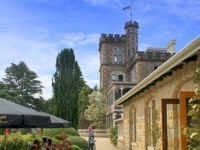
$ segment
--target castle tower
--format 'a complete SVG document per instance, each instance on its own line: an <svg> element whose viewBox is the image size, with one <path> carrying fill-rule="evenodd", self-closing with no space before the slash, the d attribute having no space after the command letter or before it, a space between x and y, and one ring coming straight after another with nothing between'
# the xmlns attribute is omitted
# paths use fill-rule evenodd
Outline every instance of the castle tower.
<svg viewBox="0 0 200 150"><path fill-rule="evenodd" d="M120 35L121 34L101 34L100 40L99 43L100 63L100 71L99 69L100 75L100 88L106 90L108 89L109 85L113 84L112 83L112 81L121 81L119 82L125 81L126 75L126 68L125 64L127 61L127 57L126 59L127 54L126 47L126 38L124 34Z"/></svg>
<svg viewBox="0 0 200 150"><path fill-rule="evenodd" d="M139 26L138 22L134 21L133 22L131 21L127 22L125 24L124 30L125 28L126 34L126 42L127 56L128 60L130 60L134 54L138 51L138 30Z"/></svg>

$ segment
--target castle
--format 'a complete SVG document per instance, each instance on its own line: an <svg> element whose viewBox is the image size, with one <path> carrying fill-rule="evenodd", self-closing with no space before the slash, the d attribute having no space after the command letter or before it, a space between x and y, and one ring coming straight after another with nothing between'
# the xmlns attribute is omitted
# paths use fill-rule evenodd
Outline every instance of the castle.
<svg viewBox="0 0 200 150"><path fill-rule="evenodd" d="M100 66L100 88L106 91L107 103L108 108L106 112L106 127L109 128L113 127L115 123L115 120L122 118L123 110L123 105L115 105L114 103L121 97L160 66L175 54L175 49L176 41L172 40L168 43L166 47L162 48L158 47L150 47L145 51L139 51L138 44L138 32L139 26L138 22L134 21L126 22L124 28L126 33L121 35L119 34L101 34L99 44Z"/></svg>

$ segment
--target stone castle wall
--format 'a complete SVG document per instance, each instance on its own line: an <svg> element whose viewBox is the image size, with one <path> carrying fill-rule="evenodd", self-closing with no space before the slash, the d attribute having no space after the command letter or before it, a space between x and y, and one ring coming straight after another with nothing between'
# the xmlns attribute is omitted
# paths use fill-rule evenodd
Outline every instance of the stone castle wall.
<svg viewBox="0 0 200 150"><path fill-rule="evenodd" d="M118 143L118 150L129 150L131 146L135 150L142 150L149 149L147 150L153 149L152 145L147 147L147 136L148 130L145 125L147 116L145 112L148 108L148 104L151 100L155 100L155 104L158 115L158 121L160 137L157 144L157 150L161 150L161 139L162 135L161 128L161 98L179 98L179 92L184 91L195 91L195 85L192 80L193 72L193 66L195 66L197 62L193 61L192 62L185 64L182 69L177 70L173 72L172 76L167 76L164 80L157 82L155 86L153 86L147 90L146 90L141 94L137 96L132 98L132 100L123 105L123 114L124 118L123 125L123 136ZM169 149L174 150L181 149L179 144L179 134L180 128L174 128L175 124L179 118L178 119L179 115L175 114L175 113L179 112L178 107L168 107L167 111L168 115L168 133ZM131 127L134 122L131 117L130 113L132 110L133 106L136 107L136 129L137 129L136 133L137 139L135 143L131 142Z"/></svg>

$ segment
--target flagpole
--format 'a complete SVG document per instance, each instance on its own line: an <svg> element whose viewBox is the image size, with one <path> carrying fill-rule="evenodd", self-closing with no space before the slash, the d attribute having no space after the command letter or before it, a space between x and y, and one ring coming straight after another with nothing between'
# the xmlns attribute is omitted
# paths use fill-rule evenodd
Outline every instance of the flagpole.
<svg viewBox="0 0 200 150"><path fill-rule="evenodd" d="M131 1L131 23L132 21L132 0Z"/></svg>

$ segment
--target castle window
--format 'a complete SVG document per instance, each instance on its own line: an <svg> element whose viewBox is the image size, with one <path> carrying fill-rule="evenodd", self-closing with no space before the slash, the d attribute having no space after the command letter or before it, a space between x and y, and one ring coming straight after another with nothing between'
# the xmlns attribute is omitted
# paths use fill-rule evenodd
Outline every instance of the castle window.
<svg viewBox="0 0 200 150"><path fill-rule="evenodd" d="M118 51L118 59L119 63L122 63L122 51L121 47Z"/></svg>
<svg viewBox="0 0 200 150"><path fill-rule="evenodd" d="M115 100L119 99L121 96L121 89L117 88L116 90L115 88Z"/></svg>
<svg viewBox="0 0 200 150"><path fill-rule="evenodd" d="M131 88L124 88L122 94L123 92L123 95L127 93Z"/></svg>
<svg viewBox="0 0 200 150"><path fill-rule="evenodd" d="M114 48L113 51L113 59L114 63L122 63L123 51L123 49L121 48Z"/></svg>
<svg viewBox="0 0 200 150"><path fill-rule="evenodd" d="M117 48L114 48L114 63L117 63Z"/></svg>
<svg viewBox="0 0 200 150"><path fill-rule="evenodd" d="M118 77L118 81L123 82L123 75L120 74Z"/></svg>
<svg viewBox="0 0 200 150"><path fill-rule="evenodd" d="M117 81L117 75L113 74L112 77L112 81Z"/></svg>
<svg viewBox="0 0 200 150"><path fill-rule="evenodd" d="M128 59L130 59L130 50L128 50Z"/></svg>

